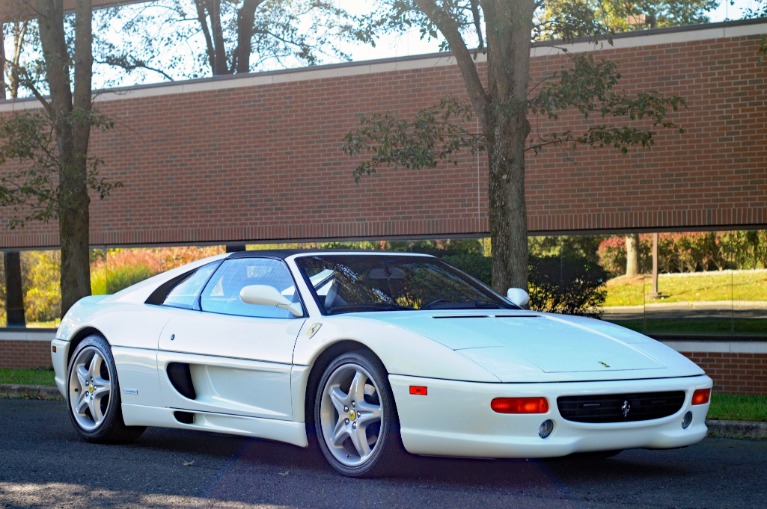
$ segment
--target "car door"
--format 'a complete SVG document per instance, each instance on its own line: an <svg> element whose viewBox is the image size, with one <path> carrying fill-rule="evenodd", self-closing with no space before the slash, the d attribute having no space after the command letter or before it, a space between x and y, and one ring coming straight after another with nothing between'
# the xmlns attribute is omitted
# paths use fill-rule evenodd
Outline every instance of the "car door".
<svg viewBox="0 0 767 509"><path fill-rule="evenodd" d="M221 413L284 420L292 419L290 387L290 377L294 344L305 321L304 317L296 317L290 311L270 306L247 304L240 299L240 290L249 285L265 285L273 287L290 300L300 302L293 279L284 261L272 258L240 257L224 260L210 278L197 299L186 309L176 308L169 310L171 317L160 335L158 353L158 372L165 402L168 407L185 411Z"/></svg>

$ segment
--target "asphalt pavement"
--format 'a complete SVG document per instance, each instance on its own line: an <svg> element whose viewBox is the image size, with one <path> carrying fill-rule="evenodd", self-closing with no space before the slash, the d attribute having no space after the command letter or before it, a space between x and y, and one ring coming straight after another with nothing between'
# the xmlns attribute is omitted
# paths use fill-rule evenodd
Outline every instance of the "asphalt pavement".
<svg viewBox="0 0 767 509"><path fill-rule="evenodd" d="M369 507L552 508L762 508L767 487L767 440L710 438L685 449L662 451L630 450L610 459L572 457L556 460L514 460L492 461L416 458L404 460L398 476L381 479L350 479L335 474L308 450L269 441L198 432L150 428L134 445L91 445L80 440L69 421L63 400L0 399L0 507L13 508L60 507L64 508L97 507L334 508L352 509Z"/></svg>

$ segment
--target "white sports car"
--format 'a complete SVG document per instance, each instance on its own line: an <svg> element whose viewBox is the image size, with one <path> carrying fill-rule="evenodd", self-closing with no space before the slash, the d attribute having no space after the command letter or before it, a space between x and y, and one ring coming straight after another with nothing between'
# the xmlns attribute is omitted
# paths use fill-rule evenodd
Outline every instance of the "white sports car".
<svg viewBox="0 0 767 509"><path fill-rule="evenodd" d="M317 251L245 252L209 258L163 273L113 295L83 298L66 314L51 346L57 386L67 400L72 424L85 440L97 442L125 441L138 437L147 425L238 434L282 441L304 447L316 442L331 467L349 476L378 475L392 468L402 450L419 455L486 458L553 457L589 451L606 455L628 448L676 448L696 443L705 436L712 381L696 364L662 344L640 334L603 321L524 310L527 292L511 289L506 299L434 257L416 254Z"/></svg>

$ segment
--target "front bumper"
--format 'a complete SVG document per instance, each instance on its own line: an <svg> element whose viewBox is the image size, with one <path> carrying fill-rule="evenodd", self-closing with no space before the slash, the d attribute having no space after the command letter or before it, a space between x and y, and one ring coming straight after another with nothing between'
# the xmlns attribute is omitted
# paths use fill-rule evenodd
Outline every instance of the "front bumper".
<svg viewBox="0 0 767 509"><path fill-rule="evenodd" d="M520 384L462 382L391 375L390 380L399 415L403 445L408 452L421 455L487 458L530 458L559 457L575 453L620 450L634 448L666 449L688 446L703 439L707 431L705 420L710 404L690 405L694 390L712 388L712 380L706 375L681 378L593 382ZM684 391L686 396L681 410L667 417L645 421L592 424L567 421L558 413L557 402L558 396L600 395L664 391ZM500 414L491 410L490 403L496 397L542 397L549 400L549 411L544 414ZM539 426L548 419L554 422L553 432L546 438L539 437ZM410 395L410 386L428 387L427 395ZM693 419L686 429L682 426L683 416L690 411Z"/></svg>

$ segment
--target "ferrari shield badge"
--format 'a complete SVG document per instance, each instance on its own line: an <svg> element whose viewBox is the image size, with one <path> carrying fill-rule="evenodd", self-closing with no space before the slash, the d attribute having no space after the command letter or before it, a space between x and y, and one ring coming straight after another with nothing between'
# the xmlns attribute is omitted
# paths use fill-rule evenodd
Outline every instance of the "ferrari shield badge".
<svg viewBox="0 0 767 509"><path fill-rule="evenodd" d="M322 325L321 323L315 323L310 326L307 333L308 337L311 338L319 331Z"/></svg>

